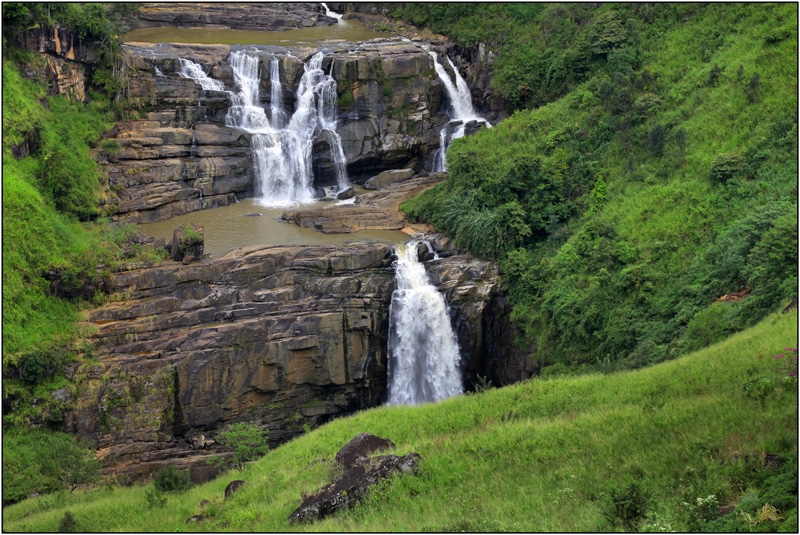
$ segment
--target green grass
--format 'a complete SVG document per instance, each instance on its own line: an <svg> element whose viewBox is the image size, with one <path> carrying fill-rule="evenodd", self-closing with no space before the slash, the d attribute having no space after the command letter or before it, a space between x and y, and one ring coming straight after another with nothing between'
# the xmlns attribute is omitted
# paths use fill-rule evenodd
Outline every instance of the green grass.
<svg viewBox="0 0 800 535"><path fill-rule="evenodd" d="M60 493L27 500L4 509L3 528L8 531L54 531L68 509L86 531L450 531L605 531L611 529L601 512L612 490L638 480L653 498L648 519L668 523L675 531L700 530L705 522L692 524L693 507L681 505L714 494L721 505L735 504L745 496L758 496L766 479L777 472L744 460L746 456L774 452L790 459L797 456L797 382L776 370L773 356L797 344L797 311L770 316L756 326L698 352L642 370L612 374L536 380L419 407L381 407L331 422L268 453L262 460L181 494L170 495L165 508L148 510L144 496L149 486ZM364 431L389 438L397 445L397 454L418 451L424 460L419 474L385 481L362 506L317 523L299 526L288 524L287 516L300 504L302 493L312 492L330 480L328 464L312 462L320 458L330 459L352 436ZM763 401L747 396L743 385L755 379L772 381ZM225 484L241 477L247 484L228 502L221 500ZM199 501L209 499L208 518L196 524L185 524L188 518L200 512ZM784 504L783 518L792 516Z"/></svg>

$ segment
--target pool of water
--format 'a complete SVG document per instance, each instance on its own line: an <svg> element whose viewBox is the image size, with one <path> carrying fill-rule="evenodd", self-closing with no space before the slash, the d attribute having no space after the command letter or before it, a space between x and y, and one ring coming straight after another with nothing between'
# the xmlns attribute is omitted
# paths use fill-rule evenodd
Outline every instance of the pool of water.
<svg viewBox="0 0 800 535"><path fill-rule="evenodd" d="M171 242L174 230L179 225L192 222L203 226L205 237L204 252L218 258L232 249L252 245L342 245L347 242L371 239L393 244L402 243L408 240L408 236L399 231L379 230L367 230L346 234L326 234L281 221L281 215L292 208L266 208L255 203L254 199L246 199L234 204L219 208L194 212L156 223L141 224L140 228L145 234ZM314 209L327 207L332 204L320 201L302 205L302 208Z"/></svg>
<svg viewBox="0 0 800 535"><path fill-rule="evenodd" d="M123 42L141 42L158 43L162 42L179 43L242 45L315 46L322 42L343 40L357 42L377 38L392 38L393 34L386 32L378 32L370 29L363 23L355 18L329 26L319 26L282 31L259 31L220 29L166 27L136 29L122 36Z"/></svg>

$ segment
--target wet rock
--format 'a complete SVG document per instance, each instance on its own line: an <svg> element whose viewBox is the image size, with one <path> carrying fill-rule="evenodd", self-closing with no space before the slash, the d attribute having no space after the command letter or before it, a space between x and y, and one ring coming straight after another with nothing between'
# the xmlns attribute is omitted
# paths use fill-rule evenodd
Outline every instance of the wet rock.
<svg viewBox="0 0 800 535"><path fill-rule="evenodd" d="M224 499L227 500L231 497L246 483L242 480L232 480L226 487L224 493Z"/></svg>
<svg viewBox="0 0 800 535"><path fill-rule="evenodd" d="M355 197L356 193L355 188L351 186L340 192L336 195L337 200L346 200Z"/></svg>
<svg viewBox="0 0 800 535"><path fill-rule="evenodd" d="M370 454L380 451L389 449L393 450L395 447L394 443L389 439L378 437L369 433L364 432L357 435L340 450L335 456L335 460L341 468L346 469L352 468L366 460Z"/></svg>
<svg viewBox="0 0 800 535"><path fill-rule="evenodd" d="M373 458L370 462L358 465L333 480L330 484L304 499L302 504L289 516L290 522L294 523L315 521L331 515L343 509L350 508L364 499L368 493L371 487L393 474L412 474L417 471L421 457L416 453L409 453L402 457L392 455Z"/></svg>

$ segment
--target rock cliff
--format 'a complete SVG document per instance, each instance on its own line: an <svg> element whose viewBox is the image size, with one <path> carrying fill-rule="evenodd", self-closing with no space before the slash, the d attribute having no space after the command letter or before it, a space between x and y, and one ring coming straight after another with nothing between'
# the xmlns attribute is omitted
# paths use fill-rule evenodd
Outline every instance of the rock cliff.
<svg viewBox="0 0 800 535"><path fill-rule="evenodd" d="M336 23L335 19L326 16L320 3L234 3L154 2L142 4L138 17L141 28L169 26L184 27L227 28L244 30L277 31L316 26L326 26Z"/></svg>
<svg viewBox="0 0 800 535"><path fill-rule="evenodd" d="M214 452L213 437L230 422L247 421L269 430L269 442L274 446L302 433L304 424L315 427L332 418L383 403L387 384L387 340L389 305L395 283L390 245L371 242L354 242L342 248L327 246L269 246L238 249L216 260L208 258L189 266L175 262L113 274L109 303L86 314L95 331L91 338L96 358L67 371L78 389L65 419L66 430L94 440L105 471L134 478L145 476L167 463L190 469L196 482L208 478L214 471L204 462ZM498 362L515 366L518 359L512 345L500 347L492 341L514 335L506 315L498 315L497 271L493 264L455 255L427 264L433 280L447 296L461 348L465 385L474 384L478 374L489 377L496 386L507 381L494 372Z"/></svg>

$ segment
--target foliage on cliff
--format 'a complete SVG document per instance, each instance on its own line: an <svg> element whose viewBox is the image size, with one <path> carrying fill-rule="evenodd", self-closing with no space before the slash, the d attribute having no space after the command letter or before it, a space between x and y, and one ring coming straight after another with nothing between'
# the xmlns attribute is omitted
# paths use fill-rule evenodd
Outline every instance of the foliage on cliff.
<svg viewBox="0 0 800 535"><path fill-rule="evenodd" d="M422 406L377 408L331 422L273 450L244 469L170 497L163 508L149 509L147 498L153 486L111 487L42 496L3 509L3 528L7 531L54 531L68 509L84 530L93 532L174 531L284 532L289 531L348 532L605 532L625 528L644 531L709 532L732 531L797 532L797 377L789 377L772 356L797 345L797 311L768 317L758 325L706 349L646 369L615 374L539 379ZM398 456L414 450L423 457L419 473L385 480L361 506L313 524L289 524L288 517L306 495L329 483L335 471L330 463L338 450L361 431L392 439ZM228 501L223 498L224 489L235 478L246 482ZM717 505L735 507L719 518Z"/></svg>
<svg viewBox="0 0 800 535"><path fill-rule="evenodd" d="M558 10L583 14L587 41L597 47L583 81L553 93L541 92L533 104L549 101L553 95L566 95L536 110L520 111L494 128L454 142L448 154L450 180L402 206L412 217L431 222L477 255L499 259L514 305L513 317L527 343L536 342L539 367L560 363L563 370L635 368L672 357L722 339L762 318L797 296L797 10L788 5L605 5L599 8L586 5L528 7L538 15L525 24L528 33L555 42L574 39L570 16L558 23L543 16ZM476 15L453 17L463 6L436 7L419 5L407 9L448 14L467 26L453 25L451 33L468 44L492 29L469 24ZM624 29L628 34L623 46L614 36ZM485 6L480 9L512 9Z"/></svg>

